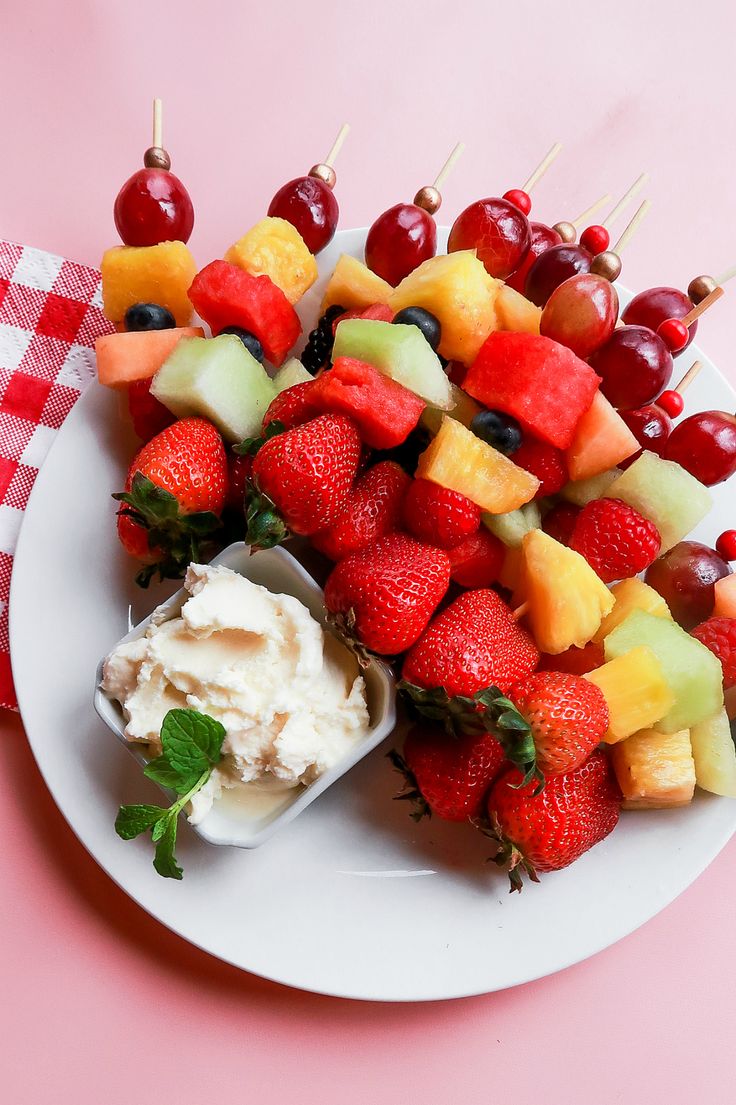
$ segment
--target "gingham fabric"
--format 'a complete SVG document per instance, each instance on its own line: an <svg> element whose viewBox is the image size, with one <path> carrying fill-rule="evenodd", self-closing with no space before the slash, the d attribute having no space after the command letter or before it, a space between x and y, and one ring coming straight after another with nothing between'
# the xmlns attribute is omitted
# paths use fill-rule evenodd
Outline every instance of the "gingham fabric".
<svg viewBox="0 0 736 1105"><path fill-rule="evenodd" d="M8 603L13 556L22 519L36 475L61 424L95 373L94 338L113 329L101 312L100 272L31 247L0 240L0 706L17 709L9 656Z"/></svg>

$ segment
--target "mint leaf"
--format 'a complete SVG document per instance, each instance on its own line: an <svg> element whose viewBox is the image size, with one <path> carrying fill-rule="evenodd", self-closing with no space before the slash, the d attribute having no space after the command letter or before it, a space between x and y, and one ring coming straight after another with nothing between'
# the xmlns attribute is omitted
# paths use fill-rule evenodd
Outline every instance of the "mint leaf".
<svg viewBox="0 0 736 1105"><path fill-rule="evenodd" d="M153 781L166 788L174 791L178 794L185 794L198 776L187 776L183 777L180 771L171 765L166 755L162 755L148 763L144 769L144 775Z"/></svg>
<svg viewBox="0 0 736 1105"><path fill-rule="evenodd" d="M132 839L154 826L166 816L166 809L155 805L126 805L120 807L115 823L115 830L120 837L125 840Z"/></svg>
<svg viewBox="0 0 736 1105"><path fill-rule="evenodd" d="M182 868L178 865L175 855L175 850L178 822L176 813L166 819L164 830L157 844L153 861L153 865L158 874L166 878L181 880L183 876Z"/></svg>
<svg viewBox="0 0 736 1105"><path fill-rule="evenodd" d="M221 724L208 716L192 710L174 709L169 711L164 719L161 731L161 741L164 755L171 768L179 774L182 780L189 780L189 785L193 785L201 774L214 766L220 759L225 730Z"/></svg>

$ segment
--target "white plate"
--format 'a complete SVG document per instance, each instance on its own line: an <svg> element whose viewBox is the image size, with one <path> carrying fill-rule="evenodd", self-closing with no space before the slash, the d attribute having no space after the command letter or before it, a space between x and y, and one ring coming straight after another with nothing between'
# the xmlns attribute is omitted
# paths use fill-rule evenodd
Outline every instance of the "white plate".
<svg viewBox="0 0 736 1105"><path fill-rule="evenodd" d="M179 853L185 872L183 883L160 879L152 869L150 841L122 842L112 829L120 802L157 800L158 792L93 712L90 690L99 658L166 593L138 591L131 583L132 568L117 545L111 492L120 488L133 445L119 426L114 395L93 384L69 416L36 482L21 534L12 582L11 637L14 676L24 722L37 762L62 813L87 849L119 885L148 912L190 942L239 967L300 988L354 998L388 1000L429 1000L476 994L516 985L564 968L614 943L653 916L693 882L736 830L736 803L701 795L689 809L624 815L617 831L568 870L548 876L519 895L509 895L503 878L486 865L484 839L467 827L410 821L405 803L392 803L398 780L379 748L281 833L255 852L210 847L182 827ZM734 393L703 354L693 347L678 364L700 355L706 366L688 394L688 407L734 409ZM716 490L716 508L695 535L710 543L732 523L724 487ZM341 251L361 254L364 231L343 231L319 259L322 273L330 272ZM307 325L312 324L320 289L309 295Z"/></svg>

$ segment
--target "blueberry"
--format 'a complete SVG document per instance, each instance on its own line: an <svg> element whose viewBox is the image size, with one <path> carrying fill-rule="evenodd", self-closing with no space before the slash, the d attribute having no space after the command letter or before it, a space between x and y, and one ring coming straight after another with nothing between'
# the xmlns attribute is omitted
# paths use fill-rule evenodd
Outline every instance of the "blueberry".
<svg viewBox="0 0 736 1105"><path fill-rule="evenodd" d="M476 415L472 420L470 428L473 433L481 439L508 456L517 451L522 443L522 432L518 423L514 418L499 411L485 410Z"/></svg>
<svg viewBox="0 0 736 1105"><path fill-rule="evenodd" d="M433 350L437 350L441 337L441 326L439 321L434 315L420 307L410 306L399 311L392 320L395 324L414 325L418 327Z"/></svg>
<svg viewBox="0 0 736 1105"><path fill-rule="evenodd" d="M233 326L229 326L220 331L221 334L228 334L236 336L240 339L245 347L255 359L262 363L264 359L264 352L261 343L257 337L249 331Z"/></svg>
<svg viewBox="0 0 736 1105"><path fill-rule="evenodd" d="M176 322L171 312L163 306L153 303L142 302L130 306L124 315L124 324L126 331L139 331L162 330L176 327Z"/></svg>

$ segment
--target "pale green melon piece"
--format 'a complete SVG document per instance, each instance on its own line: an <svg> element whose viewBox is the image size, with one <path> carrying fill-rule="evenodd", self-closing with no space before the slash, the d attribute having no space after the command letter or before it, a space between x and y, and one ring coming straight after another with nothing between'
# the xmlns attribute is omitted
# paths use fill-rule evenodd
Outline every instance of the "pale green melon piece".
<svg viewBox="0 0 736 1105"><path fill-rule="evenodd" d="M690 728L711 717L723 707L722 670L720 662L713 653L674 622L639 610L635 610L605 638L604 649L606 660L614 659L641 645L647 645L656 654L662 665L665 677L676 698L672 708L654 728L662 732L671 733Z"/></svg>
<svg viewBox="0 0 736 1105"><path fill-rule="evenodd" d="M582 507L592 501L605 496L611 484L622 474L620 468L613 468L588 478L577 481L570 481L562 490L560 494L563 499L576 505Z"/></svg>
<svg viewBox="0 0 736 1105"><path fill-rule="evenodd" d="M723 709L710 718L693 726L691 730L691 744L695 766L697 784L700 788L721 796L736 798L736 749L727 712Z"/></svg>
<svg viewBox="0 0 736 1105"><path fill-rule="evenodd" d="M532 501L515 510L502 514L482 513L481 518L483 524L509 548L519 548L526 533L532 530L541 528L541 516L539 508L536 502Z"/></svg>
<svg viewBox="0 0 736 1105"><path fill-rule="evenodd" d="M312 381L313 377L298 358L292 357L287 360L284 364L277 372L273 378L276 393L279 393L297 384Z"/></svg>
<svg viewBox="0 0 736 1105"><path fill-rule="evenodd" d="M607 488L606 496L623 500L656 525L661 535L661 553L663 554L684 538L706 517L712 506L712 497L709 490L676 462L664 460L650 451L645 452Z"/></svg>
<svg viewBox="0 0 736 1105"><path fill-rule="evenodd" d="M453 404L446 412L438 408L428 405L424 409L420 418L420 423L433 437L439 431L444 413L469 428L473 419L483 408L471 397L454 384L450 382Z"/></svg>
<svg viewBox="0 0 736 1105"><path fill-rule="evenodd" d="M352 357L366 362L423 398L427 403L444 411L452 410L453 402L451 385L437 356L417 326L364 319L345 319L337 325L332 357L333 361L342 356Z"/></svg>
<svg viewBox="0 0 736 1105"><path fill-rule="evenodd" d="M221 335L210 339L198 337L181 339L153 379L150 392L177 417L200 416L211 421L227 441L239 442L260 432L263 416L276 393L273 381L268 376L263 366L251 355L236 335Z"/></svg>

